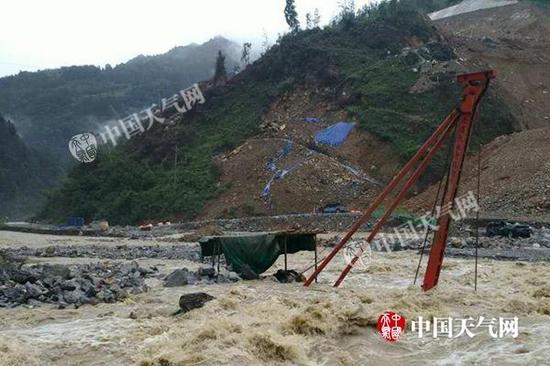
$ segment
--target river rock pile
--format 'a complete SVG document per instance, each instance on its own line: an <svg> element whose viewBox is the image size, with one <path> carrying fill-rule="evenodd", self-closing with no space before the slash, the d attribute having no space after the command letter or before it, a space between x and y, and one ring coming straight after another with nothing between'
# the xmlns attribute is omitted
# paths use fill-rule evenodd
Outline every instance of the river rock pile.
<svg viewBox="0 0 550 366"><path fill-rule="evenodd" d="M141 267L136 262L126 263L104 263L69 265L43 264L22 267L22 263L3 256L0 259L0 307L13 307L24 304L38 306L44 303L57 304L61 309L70 305L77 307L83 304L96 304L101 302L112 303L125 298L130 294L140 293L147 290L144 279L151 272Z"/></svg>
<svg viewBox="0 0 550 366"><path fill-rule="evenodd" d="M62 246L55 245L46 247L36 248L22 247L5 249L5 252L13 256L59 257L86 257L133 260L143 258L183 259L193 261L200 261L200 250L198 245L178 245L166 246L152 245L148 246L126 245L109 246L101 245L84 245Z"/></svg>
<svg viewBox="0 0 550 366"><path fill-rule="evenodd" d="M227 270L222 270L218 273L214 267L202 267L195 271L191 271L186 268L178 269L169 274L164 279L162 284L166 287L176 287L189 285L223 283L236 282L242 279L235 273Z"/></svg>

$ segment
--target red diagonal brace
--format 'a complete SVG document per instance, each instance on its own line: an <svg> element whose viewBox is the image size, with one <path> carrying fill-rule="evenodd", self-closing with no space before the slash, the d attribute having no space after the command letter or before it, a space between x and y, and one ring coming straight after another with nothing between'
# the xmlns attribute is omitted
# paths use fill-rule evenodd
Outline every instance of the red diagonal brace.
<svg viewBox="0 0 550 366"><path fill-rule="evenodd" d="M352 226L349 231L320 264L311 276L305 281L304 285L309 286L318 275L351 238L360 227L370 218L372 214L391 192L401 181L408 172L412 169L414 165L426 152L446 129L455 122L459 115L458 111L453 110L444 121L426 141L416 153L397 174L383 191L378 196L368 209L365 212Z"/></svg>
<svg viewBox="0 0 550 366"><path fill-rule="evenodd" d="M440 147L451 128L460 118L460 122L458 126L450 177L449 185L444 195L445 202L454 202L466 149L471 131L471 125L477 104L487 88L490 79L496 77L493 70L477 73L458 75L458 82L464 86L463 98L460 109L451 113L399 172L354 225L350 229L341 241L321 263L311 276L305 282L304 286L309 286L318 275L351 238L356 231L367 221L375 210L410 171L413 167L424 155L430 149L428 154L410 178L383 217L372 230L366 243L371 241L395 208L404 197L408 189L414 184L433 156ZM434 241L423 287L426 290L436 285L441 267L450 218L446 216L439 219L439 224L445 229L437 232ZM336 287L341 283L358 258L357 254L343 272L335 284Z"/></svg>
<svg viewBox="0 0 550 366"><path fill-rule="evenodd" d="M370 245L371 242L389 218L393 212L427 167L433 157L439 150L452 129L458 118L454 118L449 126L442 132L437 141L423 160L409 178L399 193L385 213L372 229L365 243L363 243L360 249L355 254L350 263L348 263L346 267L337 280L334 285L334 287L338 287L340 285L366 248L363 248L367 245Z"/></svg>

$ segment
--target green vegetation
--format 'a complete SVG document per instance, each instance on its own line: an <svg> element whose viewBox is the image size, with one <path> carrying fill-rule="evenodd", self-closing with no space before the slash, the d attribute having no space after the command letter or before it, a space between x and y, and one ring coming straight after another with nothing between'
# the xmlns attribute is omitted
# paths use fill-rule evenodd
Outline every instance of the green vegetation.
<svg viewBox="0 0 550 366"><path fill-rule="evenodd" d="M103 217L120 224L133 224L146 218L179 217L188 219L197 215L207 201L211 199L218 193L217 182L219 171L212 161L213 155L233 148L254 130L263 111L260 106L270 105L269 95L272 91L267 83L258 82L247 88L233 87L221 96L209 96L207 101L216 107L185 119L167 136L161 128L147 132L142 139L138 138L110 153L100 155L94 163L81 165L72 170L62 189L54 193L40 216L60 220L69 215L80 215L88 219ZM174 170L174 148L177 144L180 152L177 165Z"/></svg>
<svg viewBox="0 0 550 366"><path fill-rule="evenodd" d="M250 52L252 45L250 42L246 42L244 43L243 44L243 48L241 58L241 62L246 66L248 66L250 63Z"/></svg>
<svg viewBox="0 0 550 366"><path fill-rule="evenodd" d="M357 71L354 79L357 89L363 96L361 104L348 107L348 111L359 118L360 126L390 144L404 161L411 157L418 148L432 133L437 126L460 100L461 89L455 82L455 77L438 75L439 80L436 87L423 93L409 93L409 89L416 82L416 74L403 62L396 60L379 62ZM476 124L480 128L473 133L471 147L476 150L479 142L485 143L504 133L508 133L514 131L514 119L508 108L498 98L492 90L483 99ZM426 175L422 177L421 184L431 183L435 177L441 176L445 165L444 158L448 149L443 148L441 153L436 156Z"/></svg>
<svg viewBox="0 0 550 366"><path fill-rule="evenodd" d="M193 44L183 47L176 47L164 54L153 56L139 56L123 64L112 67L108 65L103 69L93 66L74 66L36 72L22 72L14 76L0 78L0 111L14 121L26 144L41 152L51 153L55 157L54 164L65 166L72 161L66 145L71 137L78 133L96 131L109 120L121 118L159 102L161 98L170 96L198 81L212 78L217 53L220 49L227 57L226 66L229 71L239 64L240 53L238 45L219 36L202 45Z"/></svg>
<svg viewBox="0 0 550 366"><path fill-rule="evenodd" d="M423 224L422 219L417 215L403 208L396 208L389 218L403 224L410 222L415 226ZM372 219L378 220L385 214L386 207L382 206L374 211L372 215Z"/></svg>
<svg viewBox="0 0 550 366"><path fill-rule="evenodd" d="M452 6L462 2L462 0L387 0L380 3L375 3L365 6L360 12L360 14L368 16L372 18L387 18L401 12L406 11L411 12L409 11L424 13L428 13Z"/></svg>
<svg viewBox="0 0 550 366"><path fill-rule="evenodd" d="M226 82L227 78L227 73L225 65L225 57L221 50L220 50L217 57L214 78L214 82L216 85L223 84Z"/></svg>
<svg viewBox="0 0 550 366"><path fill-rule="evenodd" d="M550 7L550 0L529 0L535 3L544 7Z"/></svg>
<svg viewBox="0 0 550 366"><path fill-rule="evenodd" d="M413 42L428 45L430 57L444 59L452 56L452 50L442 42L432 26L411 5L414 1L390 2L377 7L364 8L358 15L346 11L329 27L293 32L284 36L257 61L222 87L211 88L206 94L207 103L196 111L185 115L179 123L169 130L158 127L101 156L92 165L82 165L73 170L61 189L53 194L39 217L54 220L62 220L71 215L83 215L87 220L105 218L113 223L132 224L145 219L191 219L201 212L205 204L224 188L218 186L219 169L212 160L215 155L231 150L256 132L261 116L277 98L301 85L312 85L326 91L324 96L332 102L339 102L343 92L352 97L342 105L360 121L360 126L389 143L405 161L457 103L460 91L452 74L438 74L434 89L411 94L409 90L418 77L407 57L401 56L402 49ZM495 96L488 95L483 103L479 123L483 128L477 138L485 141L512 130L513 117ZM440 155L435 160L427 179L439 173L444 163ZM176 145L178 149L178 164L174 166Z"/></svg>
<svg viewBox="0 0 550 366"><path fill-rule="evenodd" d="M284 11L285 18L288 25L293 32L297 32L300 28L300 24L298 19L298 15L295 8L294 0L286 0L286 3Z"/></svg>
<svg viewBox="0 0 550 366"><path fill-rule="evenodd" d="M8 218L11 220L24 218L40 207L44 200L43 192L61 172L52 167L47 158L33 150L26 147L19 137L13 123L4 119L0 114L0 224Z"/></svg>

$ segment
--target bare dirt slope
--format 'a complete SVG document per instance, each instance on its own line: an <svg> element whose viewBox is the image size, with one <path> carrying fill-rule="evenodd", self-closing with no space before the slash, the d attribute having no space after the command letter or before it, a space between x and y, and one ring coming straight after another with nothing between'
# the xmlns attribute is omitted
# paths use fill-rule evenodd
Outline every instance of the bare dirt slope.
<svg viewBox="0 0 550 366"><path fill-rule="evenodd" d="M499 137L489 144L483 147L481 154L480 199L481 215L485 217L502 218L511 218L531 220L535 219L546 220L550 219L550 128L524 131L510 135ZM459 194L463 194L470 190L476 191L477 183L477 156L471 156L467 160ZM407 207L412 210L420 212L429 210L433 202L438 187L434 186L407 202Z"/></svg>
<svg viewBox="0 0 550 366"><path fill-rule="evenodd" d="M204 208L203 218L310 212L317 207L333 202L342 203L350 208L365 209L379 191L384 182L388 181L402 164L389 145L381 142L356 126L344 144L338 147L316 146L313 142L315 132L339 121L356 122L347 115L341 106L319 102L321 91L310 88L290 93L272 105L262 122L262 132L225 156L217 157L223 172L220 187L224 192ZM497 71L497 81L491 86L505 99L518 120L520 129L544 129L499 138L483 149L482 202L485 216L520 217L530 219L549 218L548 187L549 168L545 159L550 156L548 141L550 122L550 10L528 1L521 1L514 4L472 11L435 20L436 25L454 48L459 57L457 69L474 70L492 68ZM262 190L275 174L266 168L267 163L290 141L294 144L291 153L277 162L277 169L289 170L287 175L272 182L270 200L261 197ZM431 206L434 187L407 202L406 207L418 212ZM474 189L476 173L467 165L463 176L464 190ZM308 123L303 120L307 117L319 117L321 123Z"/></svg>
<svg viewBox="0 0 550 366"><path fill-rule="evenodd" d="M318 101L314 91L299 90L274 103L263 119L260 134L250 139L230 153L217 158L223 172L220 187L224 192L206 206L203 218L310 212L328 203L341 203L351 209L365 207L379 191L382 183L388 179L399 165L399 160L391 148L360 128L356 124L346 141L340 146L315 145L314 140L315 133L339 121L356 122L339 108ZM268 162L278 154L291 141L293 150L275 163L277 169L288 171L284 178L272 181L270 198L261 196L263 189L276 173L267 168ZM305 117L321 118L319 123L307 123Z"/></svg>
<svg viewBox="0 0 550 366"><path fill-rule="evenodd" d="M483 9L495 8L500 6L504 6L513 4L517 4L518 0L465 0L457 4L449 7L429 14L429 17L433 20L437 20L461 14L468 13L476 11Z"/></svg>
<svg viewBox="0 0 550 366"><path fill-rule="evenodd" d="M471 12L436 20L435 24L455 48L463 63L474 69L491 68L496 69L498 77L497 84L523 128L550 127L550 8L543 7L528 1L522 1L516 4Z"/></svg>

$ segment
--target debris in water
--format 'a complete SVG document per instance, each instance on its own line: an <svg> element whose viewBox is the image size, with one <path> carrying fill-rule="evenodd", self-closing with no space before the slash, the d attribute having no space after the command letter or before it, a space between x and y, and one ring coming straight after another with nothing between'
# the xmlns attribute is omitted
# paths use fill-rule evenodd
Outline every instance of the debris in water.
<svg viewBox="0 0 550 366"><path fill-rule="evenodd" d="M200 308L204 306L204 304L216 298L210 295L203 292L199 292L197 293L185 294L180 297L179 302L180 310L175 314L185 313L194 309Z"/></svg>
<svg viewBox="0 0 550 366"><path fill-rule="evenodd" d="M278 281L282 283L303 282L305 281L305 278L303 274L301 274L294 270L287 270L279 269L274 275L274 276Z"/></svg>

